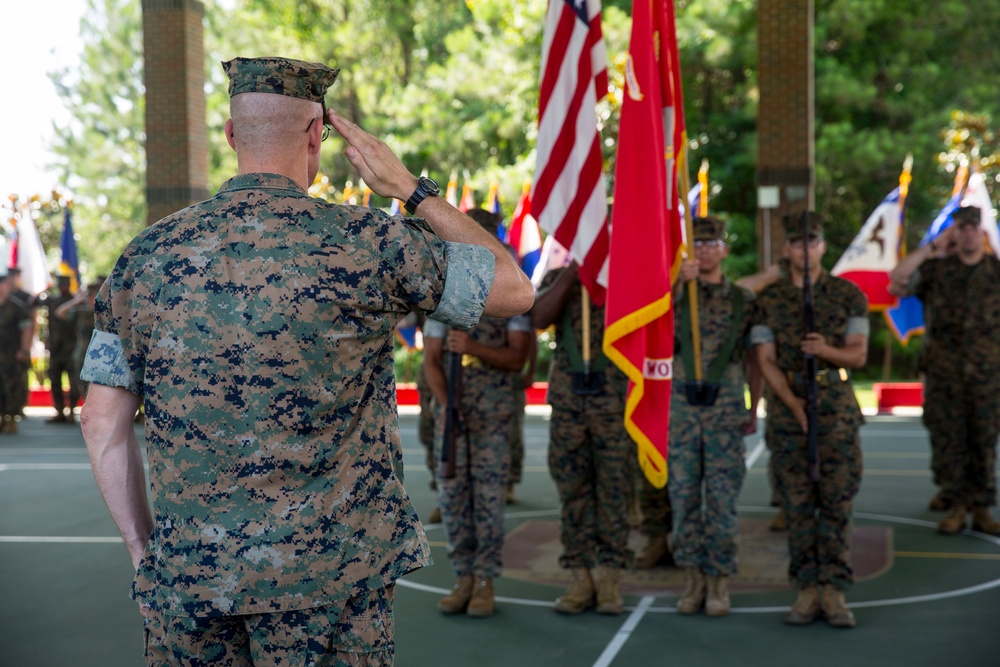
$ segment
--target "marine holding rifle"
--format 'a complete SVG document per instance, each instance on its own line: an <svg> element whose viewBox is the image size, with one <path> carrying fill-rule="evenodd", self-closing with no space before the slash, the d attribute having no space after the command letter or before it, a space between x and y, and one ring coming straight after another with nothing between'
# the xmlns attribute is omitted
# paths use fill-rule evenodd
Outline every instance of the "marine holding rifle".
<svg viewBox="0 0 1000 667"><path fill-rule="evenodd" d="M798 597L784 619L790 625L806 625L822 615L834 627L854 627L857 623L843 596L854 579L850 559L850 537L853 500L860 487L862 467L859 428L864 421L851 384L849 369L862 368L866 361L869 330L867 299L853 283L829 275L819 264L826 250L820 221L811 213L786 217L783 254L789 261L789 273L760 292L754 306L751 334L760 369L776 400L768 405L768 433L773 433L776 441L769 444L775 464L778 489L788 517L790 563L789 576L798 588ZM814 432L819 475L810 475L809 430ZM804 371L807 357L814 357L817 371L809 378ZM810 392L817 397L811 412L805 398ZM804 322L812 318L813 332L805 332Z"/></svg>
<svg viewBox="0 0 1000 667"><path fill-rule="evenodd" d="M602 352L605 310L595 304L580 282L576 263L549 272L543 278L531 312L534 326L542 330L554 324L557 344L551 361L547 399L552 408L550 424L549 469L557 488L561 506L560 537L563 550L558 564L571 572L572 580L564 594L555 601L555 612L576 615L595 606L598 613L616 615L625 610L620 588L620 574L633 558L627 545L629 529L627 519L634 475L635 444L623 426L628 379Z"/></svg>
<svg viewBox="0 0 1000 667"><path fill-rule="evenodd" d="M722 272L721 262L728 254L724 222L711 216L693 220L694 255L681 266L676 287L674 393L671 405L668 488L669 494L675 520L673 557L678 566L684 568L686 588L677 605L679 614L696 614L704 607L709 616L724 616L730 612L727 578L737 572L738 513L736 505L745 475L743 437L756 431L756 406L763 386L755 359L748 346L753 293L730 282ZM744 395L745 379L750 380L751 410L747 409ZM697 308L698 337L693 336L691 312ZM688 286L693 279L697 287L696 303L688 295ZM696 357L702 362L702 373L696 373ZM701 354L695 355L696 344Z"/></svg>
<svg viewBox="0 0 1000 667"><path fill-rule="evenodd" d="M447 538L447 560L458 580L450 593L438 602L438 609L445 614L465 613L471 617L490 617L494 612L493 579L501 573L504 536L504 512L510 464L510 436L516 405L513 388L535 335L528 315L520 315L510 318L483 318L468 332L428 319L424 326L424 374L432 394L435 426L434 446L435 460L454 464L437 473L441 518ZM495 234L500 216L481 209L467 212L484 230ZM460 356L461 364L450 364Z"/></svg>

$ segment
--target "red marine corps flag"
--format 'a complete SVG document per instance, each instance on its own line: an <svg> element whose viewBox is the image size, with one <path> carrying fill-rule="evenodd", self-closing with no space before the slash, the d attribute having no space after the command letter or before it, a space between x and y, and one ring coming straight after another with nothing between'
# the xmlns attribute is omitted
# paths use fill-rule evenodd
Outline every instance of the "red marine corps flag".
<svg viewBox="0 0 1000 667"><path fill-rule="evenodd" d="M579 265L580 278L596 304L603 304L606 283L608 241L606 189L595 105L608 92L607 61L601 26L601 0L550 0L545 25L541 69L538 136L536 141L537 161L531 198L532 213L540 226L566 248Z"/></svg>
<svg viewBox="0 0 1000 667"><path fill-rule="evenodd" d="M684 129L683 104L672 0L634 0L633 25L626 67L615 180L604 347L605 354L630 378L625 415L625 428L638 444L638 460L648 480L659 489L666 485L669 407L671 394L674 330L671 287L681 243L681 220L679 211L677 172L683 166Z"/></svg>

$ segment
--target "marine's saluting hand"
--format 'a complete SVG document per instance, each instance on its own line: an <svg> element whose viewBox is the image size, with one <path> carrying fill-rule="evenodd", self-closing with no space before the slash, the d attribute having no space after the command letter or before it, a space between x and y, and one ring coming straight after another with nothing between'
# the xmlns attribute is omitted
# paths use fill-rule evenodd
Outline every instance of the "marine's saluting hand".
<svg viewBox="0 0 1000 667"><path fill-rule="evenodd" d="M330 121L334 128L348 143L345 154L366 184L372 191L381 196L394 198L406 201L416 189L418 182L386 144L331 109L327 113Z"/></svg>

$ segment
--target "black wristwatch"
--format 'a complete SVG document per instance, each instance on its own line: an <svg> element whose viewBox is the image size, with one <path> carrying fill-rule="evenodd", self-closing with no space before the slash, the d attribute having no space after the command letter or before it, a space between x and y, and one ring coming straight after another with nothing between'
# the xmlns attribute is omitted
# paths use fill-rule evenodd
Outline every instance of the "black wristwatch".
<svg viewBox="0 0 1000 667"><path fill-rule="evenodd" d="M429 196L438 196L440 192L439 187L435 181L427 177L421 176L418 180L418 186L414 192L405 203L404 208L411 214L415 214L416 209L423 200Z"/></svg>

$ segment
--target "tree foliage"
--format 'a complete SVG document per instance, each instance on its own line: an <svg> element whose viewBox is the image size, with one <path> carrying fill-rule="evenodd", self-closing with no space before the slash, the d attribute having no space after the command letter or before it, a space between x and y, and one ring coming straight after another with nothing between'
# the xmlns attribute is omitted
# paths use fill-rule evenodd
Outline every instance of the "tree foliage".
<svg viewBox="0 0 1000 667"><path fill-rule="evenodd" d="M499 182L506 212L511 213L523 182L532 176L537 119L537 89L546 0L231 0L222 4L208 0L205 13L206 67L212 190L236 171L235 158L221 131L228 114L227 85L219 62L240 55L283 55L340 66L341 76L328 95L329 104L386 141L414 173L426 172L443 182L451 172L461 173L482 201L491 182ZM915 163L909 206L911 246L947 197L955 164L970 153L989 177L997 173L995 131L1000 52L991 45L1000 25L1000 5L943 0L937 3L902 3L885 0L816 0L816 205L828 221L828 266L834 262L875 205L895 186L906 153L914 153ZM83 258L105 272L124 242L143 225L145 189L140 0L92 0L81 28L85 52L77 68L53 76L75 120L57 130L54 146L68 187L75 193ZM678 39L681 50L692 173L703 158L710 162L712 209L730 220L734 248L726 268L736 275L755 270L756 48L756 3L749 0L678 0ZM629 0L604 0L604 24L613 94L598 107L609 179L613 176L624 59L630 29ZM358 180L336 137L323 150L321 169L332 192Z"/></svg>
<svg viewBox="0 0 1000 667"><path fill-rule="evenodd" d="M52 146L63 183L74 195L74 227L80 239L81 269L91 277L109 272L123 247L146 224L145 173L144 88L142 82L142 19L140 3L136 0L90 0L79 28L84 49L76 67L53 72L50 76L72 119L65 125L56 127Z"/></svg>

